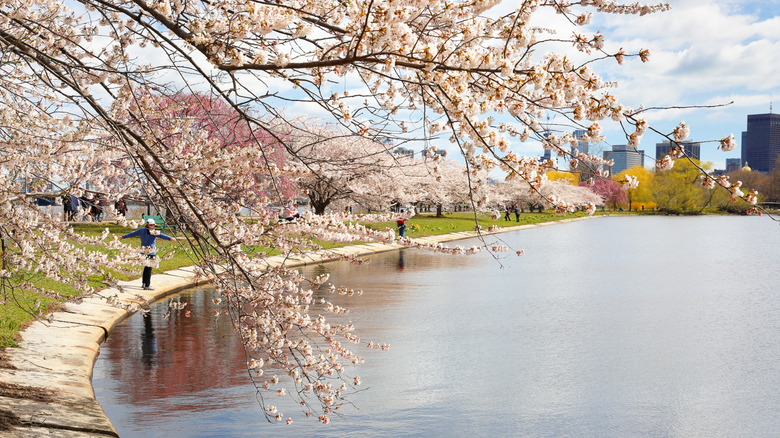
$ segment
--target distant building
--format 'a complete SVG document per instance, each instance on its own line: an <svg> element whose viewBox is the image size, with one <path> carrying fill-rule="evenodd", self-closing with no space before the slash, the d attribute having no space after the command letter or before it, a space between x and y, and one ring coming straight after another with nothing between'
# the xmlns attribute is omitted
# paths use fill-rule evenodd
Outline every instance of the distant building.
<svg viewBox="0 0 780 438"><path fill-rule="evenodd" d="M589 142L585 141L581 141L579 140L581 136L586 134L588 132L585 130L576 130L572 133L576 139L578 139L576 147L572 147L572 151L576 150L575 149L581 153L588 154L589 148Z"/></svg>
<svg viewBox="0 0 780 438"><path fill-rule="evenodd" d="M644 150L636 150L632 147L625 145L612 145L612 151L603 151L603 158L606 160L614 160L614 164L609 170L611 175L615 175L625 170L638 166L644 166Z"/></svg>
<svg viewBox="0 0 780 438"><path fill-rule="evenodd" d="M742 167L742 162L741 158L727 158L726 161L726 167L725 172L728 173L739 171Z"/></svg>
<svg viewBox="0 0 780 438"><path fill-rule="evenodd" d="M596 171L601 170L599 165L598 167L591 164L583 163L576 168L571 170L580 172L580 181L586 181L590 178L594 177ZM576 150L578 153L589 154L590 143L586 141L580 141L579 138L588 132L585 130L576 130L572 133L577 140L577 145L571 148L572 154Z"/></svg>
<svg viewBox="0 0 780 438"><path fill-rule="evenodd" d="M545 161L545 162L550 160L552 156L552 154L551 149L547 148L551 146L549 146L546 141L542 140L542 145L544 149L543 155L539 157L540 160ZM551 133L552 132L546 131L541 134L545 139L546 139L550 137Z"/></svg>
<svg viewBox="0 0 780 438"><path fill-rule="evenodd" d="M700 142L679 142L679 145L682 146L687 156L700 161ZM671 149L671 142L662 142L656 144L656 160L661 160L664 156L668 155Z"/></svg>
<svg viewBox="0 0 780 438"><path fill-rule="evenodd" d="M549 149L545 149L543 155L539 158L544 161L549 161L551 158L551 150Z"/></svg>
<svg viewBox="0 0 780 438"><path fill-rule="evenodd" d="M413 158L415 154L414 150L400 146L397 147L393 149L392 150L392 154L400 156L408 156Z"/></svg>
<svg viewBox="0 0 780 438"><path fill-rule="evenodd" d="M776 164L777 159L780 154L780 114L775 114L771 113L767 114L747 115L747 131L742 132L742 145L741 149L742 153L741 157L743 165L749 165L752 170L767 173L773 170Z"/></svg>

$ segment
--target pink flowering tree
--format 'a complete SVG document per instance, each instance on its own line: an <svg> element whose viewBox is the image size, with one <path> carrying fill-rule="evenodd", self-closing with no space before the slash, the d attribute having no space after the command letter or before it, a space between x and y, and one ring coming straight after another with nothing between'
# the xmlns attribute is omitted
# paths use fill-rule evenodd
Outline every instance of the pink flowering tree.
<svg viewBox="0 0 780 438"><path fill-rule="evenodd" d="M603 200L604 205L616 209L628 202L628 198L625 190L615 181L608 179L600 179L602 178L591 181L587 181L580 183L580 186L589 188L594 193L601 197Z"/></svg>
<svg viewBox="0 0 780 438"><path fill-rule="evenodd" d="M353 223L394 220L396 216L312 215L281 226L270 207L289 201L280 181L299 181L329 159L306 151L277 124L291 120L284 111L319 112L340 129L370 140L385 138L409 141L449 138L462 153L468 175L465 190L473 206L487 209L490 185L484 176L496 171L539 192L550 164L512 152L512 142L536 140L562 157L588 165L600 165L598 157L571 153L570 146L578 140L599 142L602 124L613 120L624 125L631 146L650 128L639 111L622 105L596 72L597 60L648 59L647 50L606 52L603 35L582 31L593 14L644 14L666 10L668 5L619 4L610 0L569 2L522 0L506 13L494 13L498 0L411 1L327 0L256 1L86 0L6 0L0 4L0 167L0 235L3 245L2 278L4 291L32 287L30 275L71 282L84 293L92 292L83 279L129 262L134 249L105 235L89 242L30 204L34 196L84 192L86 184L111 199L134 193L148 193L177 219L186 234L182 241L196 251L199 274L211 276L242 337L257 385L282 396L285 384L307 410L328 423L333 405L361 382L352 366L362 361L356 346L378 344L357 338L350 323L328 320L321 314L346 312L327 303L313 311L312 289L328 279L305 279L285 266L269 269L264 254L251 249L271 246L295 257L312 249L311 237L339 242L393 240L392 232L376 232ZM547 8L567 18L572 29L556 35L532 26L532 18ZM548 112L587 132L583 138L546 132L541 123ZM683 122L665 135L673 141L684 141L689 131ZM754 205L756 196L730 184L732 195ZM86 243L115 249L111 257L83 250ZM288 378L282 383L263 374L269 368L281 369ZM546 200L562 211L572 210L570 202L549 196ZM267 405L267 418L283 421L285 416ZM252 222L236 215L245 207L254 211ZM559 50L564 39L580 61ZM733 135L720 142L723 150L734 149ZM658 168L671 168L676 156L669 156ZM196 90L201 98L180 99ZM379 156L362 150L363 157Z"/></svg>
<svg viewBox="0 0 780 438"><path fill-rule="evenodd" d="M139 95L135 100L139 103L148 98L157 104L156 111L148 112L139 105L131 104L130 119L126 122L136 127L145 126L157 132L168 153L193 156L188 145L191 141L190 136L194 134L211 144L220 157L234 155L232 151L263 151L257 155L237 155L245 164L259 168L266 166L276 169L284 168L287 160L287 154L281 143L289 141L289 133L271 131L251 124L222 98L202 93L177 93L172 95L146 96ZM256 172L246 171L244 177L254 179L252 184L235 185L230 193L221 193L240 200L243 208L253 209L257 205L262 205L264 201L258 203L257 199L277 199L292 200L298 193L295 182L284 172ZM226 177L221 172L232 172L230 166L216 166L208 177L217 184ZM136 114L143 119L131 119ZM204 192L207 197L213 194Z"/></svg>

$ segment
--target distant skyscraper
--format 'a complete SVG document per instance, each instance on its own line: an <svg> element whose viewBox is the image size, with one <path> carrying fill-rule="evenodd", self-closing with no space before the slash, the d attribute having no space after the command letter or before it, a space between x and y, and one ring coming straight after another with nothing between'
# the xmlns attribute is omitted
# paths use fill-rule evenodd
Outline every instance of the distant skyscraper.
<svg viewBox="0 0 780 438"><path fill-rule="evenodd" d="M700 160L700 142L678 142L683 148L688 156L693 159ZM666 155L668 155L671 149L671 142L662 142L656 144L656 159L661 160Z"/></svg>
<svg viewBox="0 0 780 438"><path fill-rule="evenodd" d="M570 170L580 173L580 181L584 181L594 176L596 170L600 170L600 167L583 163L576 168ZM577 145L571 148L572 153L577 152L585 154L589 154L589 142L585 141L580 141L579 138L588 132L585 130L576 130L572 133L577 140Z"/></svg>
<svg viewBox="0 0 780 438"><path fill-rule="evenodd" d="M767 114L747 115L747 131L742 132L742 164L749 166L752 170L769 173L774 169L779 154L780 156L780 114L775 114L771 113Z"/></svg>
<svg viewBox="0 0 780 438"><path fill-rule="evenodd" d="M552 154L551 149L545 148L543 154L540 158L541 160L546 161L550 160L552 156ZM545 139L549 137L551 133L548 131L546 131L542 133L542 135ZM543 148L545 144L546 144L543 140Z"/></svg>
<svg viewBox="0 0 780 438"><path fill-rule="evenodd" d="M644 150L636 150L632 147L625 145L612 145L612 151L605 151L602 157L606 160L614 160L614 164L610 170L611 174L615 175L623 171L636 166L644 166Z"/></svg>
<svg viewBox="0 0 780 438"><path fill-rule="evenodd" d="M572 150L575 149L581 153L588 154L589 146L589 142L585 141L580 141L579 138L588 132L585 130L576 130L572 133L577 140L577 146L572 148Z"/></svg>
<svg viewBox="0 0 780 438"><path fill-rule="evenodd" d="M726 170L725 168L726 173L729 173L739 171L742 167L742 163L741 158L727 158L726 161Z"/></svg>

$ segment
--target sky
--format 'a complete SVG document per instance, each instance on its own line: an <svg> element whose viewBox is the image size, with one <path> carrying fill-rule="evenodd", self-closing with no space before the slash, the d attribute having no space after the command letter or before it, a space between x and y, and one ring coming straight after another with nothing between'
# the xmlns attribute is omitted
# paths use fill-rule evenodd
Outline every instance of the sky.
<svg viewBox="0 0 780 438"><path fill-rule="evenodd" d="M738 148L728 153L717 150L717 143L702 143L702 161L712 161L716 169L725 169L725 158L740 158L742 131L746 130L747 115L768 113L773 99L773 112L780 113L780 0L747 1L733 0L671 0L671 11L643 16L596 16L589 29L603 31L609 48L625 48L629 53L648 48L652 56L647 64L633 57L620 67L616 62L598 64L597 70L607 79L617 81L619 85L613 92L630 108L683 106L729 105L715 108L675 109L649 112L646 117L651 124L668 133L682 120L691 127L691 141L717 140L733 132L737 140ZM640 148L651 156L655 156L655 145L661 138L649 133L644 136ZM607 143L626 144L619 132L613 129L605 132Z"/></svg>

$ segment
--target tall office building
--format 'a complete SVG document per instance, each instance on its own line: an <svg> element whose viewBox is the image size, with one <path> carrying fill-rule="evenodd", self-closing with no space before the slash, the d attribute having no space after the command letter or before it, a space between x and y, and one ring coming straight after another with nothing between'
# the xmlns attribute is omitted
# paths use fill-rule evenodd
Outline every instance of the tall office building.
<svg viewBox="0 0 780 438"><path fill-rule="evenodd" d="M572 133L577 140L577 147L572 147L572 151L575 149L581 153L588 154L589 148L589 142L579 140L581 136L588 132L585 130L576 130Z"/></svg>
<svg viewBox="0 0 780 438"><path fill-rule="evenodd" d="M742 132L742 164L748 166L754 171L764 172L768 173L774 169L779 154L780 156L780 114L775 114L771 113L767 114L747 115L747 131Z"/></svg>
<svg viewBox="0 0 780 438"><path fill-rule="evenodd" d="M538 158L543 161L548 161L552 158L552 154L551 149L545 148L544 149L543 155ZM548 131L546 131L542 133L542 135L545 139L549 137L551 133ZM545 144L543 140L543 148Z"/></svg>
<svg viewBox="0 0 780 438"><path fill-rule="evenodd" d="M601 166L596 166L592 164L581 163L576 169L571 169L572 171L579 172L580 181L585 181L594 176L598 170L601 170ZM585 130L576 130L572 133L577 140L577 145L571 148L571 153L577 152L585 154L589 154L589 142L579 140L582 136L588 132Z"/></svg>
<svg viewBox="0 0 780 438"><path fill-rule="evenodd" d="M688 157L698 160L700 160L700 151L701 147L699 142L678 142L683 148ZM671 143L667 141L667 142L656 143L656 160L661 160L666 155L668 155L671 149Z"/></svg>
<svg viewBox="0 0 780 438"><path fill-rule="evenodd" d="M637 166L644 166L644 150L636 150L632 147L625 145L612 145L612 151L605 151L602 157L606 160L614 160L614 163L610 170L611 175L615 175L627 169Z"/></svg>
<svg viewBox="0 0 780 438"><path fill-rule="evenodd" d="M742 167L742 162L741 158L727 158L726 161L726 167L725 172L728 173L739 171Z"/></svg>

